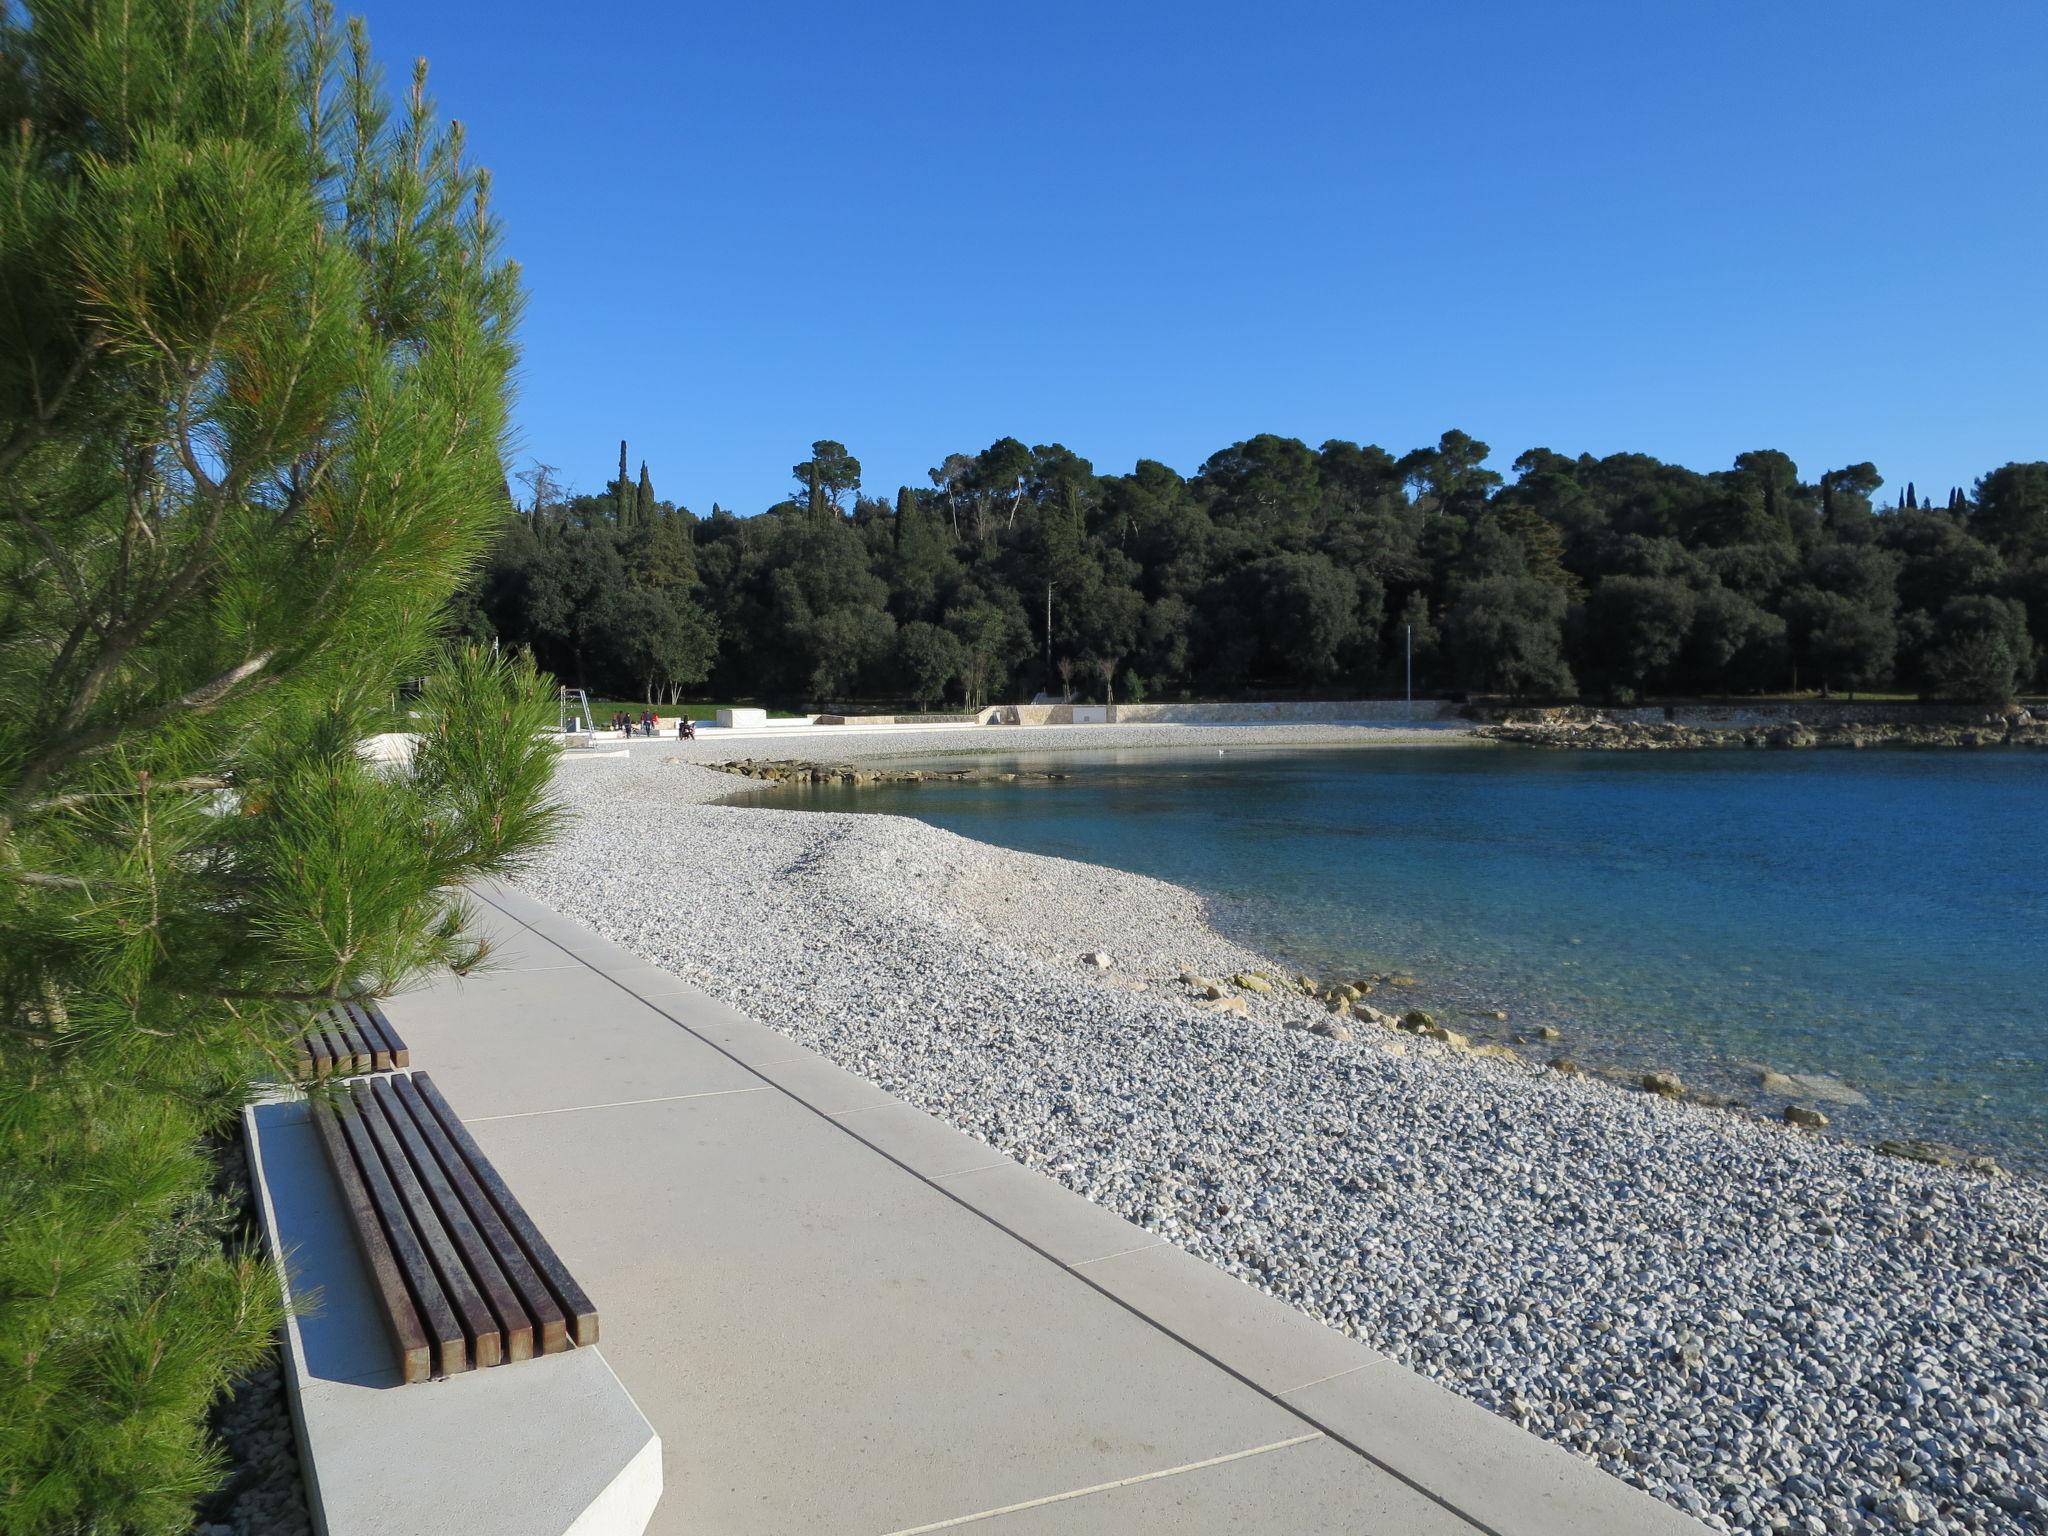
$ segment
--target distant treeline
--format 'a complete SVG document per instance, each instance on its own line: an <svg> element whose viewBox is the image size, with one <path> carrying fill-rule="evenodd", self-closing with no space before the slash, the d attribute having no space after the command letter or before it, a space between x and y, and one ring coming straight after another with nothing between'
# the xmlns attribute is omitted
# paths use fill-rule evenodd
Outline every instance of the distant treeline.
<svg viewBox="0 0 2048 1536"><path fill-rule="evenodd" d="M978 454L955 454L891 500L863 495L859 462L839 443L821 440L794 470L796 494L757 516L692 512L656 498L646 465L630 480L623 443L618 476L601 494L566 494L545 466L524 475L520 511L455 614L456 627L531 647L545 667L595 690L670 700L689 692L815 704L860 697L977 704L1044 691L1133 699L1271 691L1398 692L1411 630L1417 691L1599 698L1889 688L1997 704L2042 681L2048 626L2048 462L2012 463L1928 499L1909 483L1888 499L1870 462L1807 478L1779 451L1742 453L1729 470L1703 473L1631 453L1598 459L1533 448L1515 461L1513 482L1483 467L1489 448L1456 430L1399 458L1379 447L1258 435L1215 454L1191 479L1148 459L1126 475L1102 475L1069 449L1003 439Z"/></svg>

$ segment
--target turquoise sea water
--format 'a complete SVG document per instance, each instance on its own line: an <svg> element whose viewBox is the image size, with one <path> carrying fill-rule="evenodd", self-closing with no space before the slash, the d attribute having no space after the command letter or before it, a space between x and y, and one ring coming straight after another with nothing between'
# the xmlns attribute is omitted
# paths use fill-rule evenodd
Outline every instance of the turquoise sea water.
<svg viewBox="0 0 2048 1536"><path fill-rule="evenodd" d="M1774 1107L1756 1091L1759 1068L1831 1074L1870 1097L1868 1108L1827 1106L1838 1127L1853 1134L1926 1133L2042 1172L2048 1161L2048 756L1995 752L1573 754L1464 745L1422 748L1118 752L1005 759L999 766L1070 769L1066 781L801 790L796 802L816 808L906 814L987 842L1160 876L1211 895L1226 930L1318 977L1401 969L1422 978L1424 1003L1456 1010L1508 1009L1511 1023L1476 1027L1501 1036L1546 1021L1565 1030L1561 1048L1587 1064L1678 1068L1689 1082Z"/></svg>

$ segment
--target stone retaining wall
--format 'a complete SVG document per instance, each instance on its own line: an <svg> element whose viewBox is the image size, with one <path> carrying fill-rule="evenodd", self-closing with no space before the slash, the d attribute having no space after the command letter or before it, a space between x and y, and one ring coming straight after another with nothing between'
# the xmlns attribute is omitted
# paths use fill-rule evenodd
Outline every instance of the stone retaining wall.
<svg viewBox="0 0 2048 1536"><path fill-rule="evenodd" d="M1481 721L1532 723L1604 720L1611 723L1649 725L1671 724L1701 728L1749 729L1796 723L1815 729L1847 725L1976 725L1998 712L1982 705L1888 701L1803 700L1659 705L1620 708L1579 705L1540 707L1519 707L1497 704L1476 705L1464 712Z"/></svg>

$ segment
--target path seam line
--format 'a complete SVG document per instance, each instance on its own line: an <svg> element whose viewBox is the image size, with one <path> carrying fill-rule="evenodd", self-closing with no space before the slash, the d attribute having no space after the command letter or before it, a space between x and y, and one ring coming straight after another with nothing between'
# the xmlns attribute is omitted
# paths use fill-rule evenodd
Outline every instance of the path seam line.
<svg viewBox="0 0 2048 1536"><path fill-rule="evenodd" d="M637 1106L768 1091L772 1084L763 1086L709 1091L571 1106L566 1106L465 1118L460 1122L466 1125L515 1119L583 1112L590 1110Z"/></svg>
<svg viewBox="0 0 2048 1536"><path fill-rule="evenodd" d="M1022 1511L1205 1469L1291 1447L1324 1438L1321 1430L1307 1434L1198 1461L948 1519L889 1532L885 1536L917 1536Z"/></svg>
<svg viewBox="0 0 2048 1536"><path fill-rule="evenodd" d="M1154 1248L1168 1245L1166 1240L1162 1238L1152 1243L1140 1245L1087 1259L1075 1261L1068 1267L1077 1269L1084 1266L1106 1262L1110 1260L1148 1251Z"/></svg>

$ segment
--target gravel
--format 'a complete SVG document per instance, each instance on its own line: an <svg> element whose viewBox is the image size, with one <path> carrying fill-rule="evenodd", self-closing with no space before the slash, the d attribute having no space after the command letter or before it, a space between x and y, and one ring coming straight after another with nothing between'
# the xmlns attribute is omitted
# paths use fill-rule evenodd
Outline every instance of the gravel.
<svg viewBox="0 0 2048 1536"><path fill-rule="evenodd" d="M2048 1532L2048 1192L2040 1184L1905 1163L1854 1145L1513 1060L1483 1060L1360 1021L1349 1041L1310 1033L1324 1008L1283 988L1247 997L1246 1016L1201 1010L1183 969L1214 978L1273 965L1212 931L1196 894L1146 877L993 848L906 819L714 804L744 784L698 765L729 756L846 757L876 753L1436 739L1407 729L1146 726L639 744L626 756L566 757L557 782L579 817L557 850L520 883L538 898L996 1148L1722 1530L1749 1532Z"/></svg>

